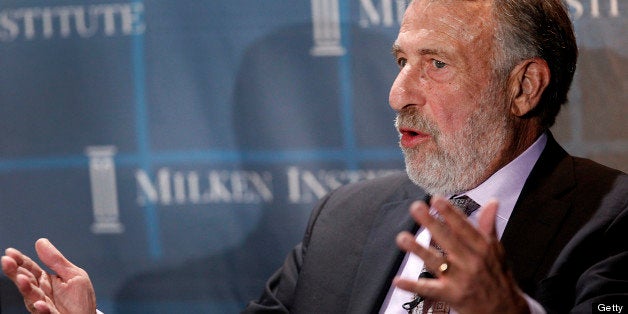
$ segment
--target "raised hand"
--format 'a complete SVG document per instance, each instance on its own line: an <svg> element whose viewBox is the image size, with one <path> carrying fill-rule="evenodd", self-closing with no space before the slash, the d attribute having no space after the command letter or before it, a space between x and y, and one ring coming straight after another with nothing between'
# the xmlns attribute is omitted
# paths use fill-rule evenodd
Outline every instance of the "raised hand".
<svg viewBox="0 0 628 314"><path fill-rule="evenodd" d="M418 255L425 263L426 267L437 276L433 279L423 278L416 280L396 279L395 284L403 289L411 291L427 298L445 301L459 313L530 313L526 301L506 265L504 250L497 236L494 223L498 205L496 201L489 202L480 212L478 228L476 228L468 221L463 213L442 197L433 197L432 205L443 219L439 219L430 215L428 206L423 202L418 202L412 205L410 212L415 221L429 230L434 241L448 254L444 257L433 249L424 247L415 242L413 234L405 232L400 234L397 239L398 245L404 250Z"/></svg>
<svg viewBox="0 0 628 314"><path fill-rule="evenodd" d="M87 272L71 263L47 239L39 239L35 245L36 251L39 258L55 274L46 272L32 259L13 248L6 249L5 254L1 259L2 271L15 283L23 297L27 310L32 313L87 313L92 314L96 313L96 300L95 293Z"/></svg>

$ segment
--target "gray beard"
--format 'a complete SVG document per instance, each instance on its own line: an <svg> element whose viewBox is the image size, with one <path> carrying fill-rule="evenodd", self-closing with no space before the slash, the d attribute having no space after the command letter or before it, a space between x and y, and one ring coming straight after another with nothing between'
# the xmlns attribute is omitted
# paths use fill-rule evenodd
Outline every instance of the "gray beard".
<svg viewBox="0 0 628 314"><path fill-rule="evenodd" d="M413 182L431 194L448 195L456 194L467 191L476 187L490 175L489 168L498 158L512 134L507 113L494 107L489 110L482 110L488 106L481 106L466 120L465 125L451 135L442 134L434 123L425 118L415 109L399 112L395 125L409 126L430 134L434 141L420 146L416 148L407 148L401 147L404 154L407 174Z"/></svg>

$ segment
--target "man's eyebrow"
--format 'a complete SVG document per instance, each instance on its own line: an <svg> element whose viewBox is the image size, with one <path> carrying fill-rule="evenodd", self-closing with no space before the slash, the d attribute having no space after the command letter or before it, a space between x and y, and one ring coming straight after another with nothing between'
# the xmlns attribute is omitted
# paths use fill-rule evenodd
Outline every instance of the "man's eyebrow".
<svg viewBox="0 0 628 314"><path fill-rule="evenodd" d="M441 50L437 49L423 48L425 49L420 49L416 52L421 55L441 55L445 54L445 52ZM403 52L403 49L397 44L393 44L391 50L391 52L393 56L397 56L399 53Z"/></svg>
<svg viewBox="0 0 628 314"><path fill-rule="evenodd" d="M424 48L426 49L421 49L417 52L421 55L441 55L445 53L444 51L438 49L434 49Z"/></svg>
<svg viewBox="0 0 628 314"><path fill-rule="evenodd" d="M397 44L393 44L391 50L392 55L396 57L402 50L400 46Z"/></svg>

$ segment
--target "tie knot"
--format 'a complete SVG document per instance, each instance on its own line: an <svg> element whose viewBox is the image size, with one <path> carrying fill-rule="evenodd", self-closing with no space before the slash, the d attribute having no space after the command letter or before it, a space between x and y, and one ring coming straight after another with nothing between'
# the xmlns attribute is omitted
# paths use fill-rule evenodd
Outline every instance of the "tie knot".
<svg viewBox="0 0 628 314"><path fill-rule="evenodd" d="M481 206L474 201L474 200L469 197L465 195L459 197L451 198L449 201L454 205L458 207L463 210L466 215L469 216L474 212Z"/></svg>

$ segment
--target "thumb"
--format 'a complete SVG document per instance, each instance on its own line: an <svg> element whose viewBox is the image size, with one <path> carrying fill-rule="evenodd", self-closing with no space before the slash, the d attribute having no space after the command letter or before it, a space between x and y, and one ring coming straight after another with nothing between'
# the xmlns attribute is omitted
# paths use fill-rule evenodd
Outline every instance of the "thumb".
<svg viewBox="0 0 628 314"><path fill-rule="evenodd" d="M76 266L64 257L63 254L47 239L43 238L36 241L35 248L40 260L60 277L64 281L68 280L76 275L80 274L81 269Z"/></svg>
<svg viewBox="0 0 628 314"><path fill-rule="evenodd" d="M491 199L482 209L479 215L478 228L482 234L486 236L493 237L497 237L495 222L496 218L497 210L499 206L497 200Z"/></svg>

